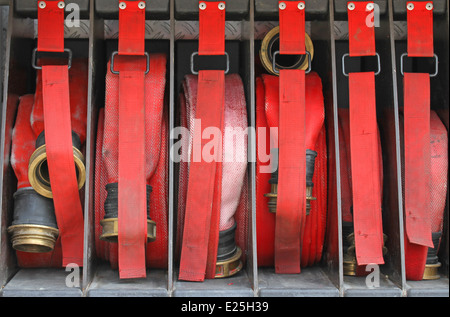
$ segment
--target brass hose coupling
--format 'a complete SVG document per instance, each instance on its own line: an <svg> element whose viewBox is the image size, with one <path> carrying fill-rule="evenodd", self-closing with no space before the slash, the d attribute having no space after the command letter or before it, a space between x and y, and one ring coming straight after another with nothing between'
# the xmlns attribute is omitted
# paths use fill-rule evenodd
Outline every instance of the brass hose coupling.
<svg viewBox="0 0 450 317"><path fill-rule="evenodd" d="M11 226L7 229L11 237L12 246L15 250L33 253L43 253L52 251L59 233L52 199L50 199L38 194L32 187L19 188L13 195L14 204L13 219Z"/></svg>
<svg viewBox="0 0 450 317"><path fill-rule="evenodd" d="M228 229L219 232L219 241L217 255L216 267L215 274L215 278L223 278L232 276L238 273L242 269L243 265L242 260L241 262L242 250L235 244L235 237L236 223L234 223L232 227Z"/></svg>
<svg viewBox="0 0 450 317"><path fill-rule="evenodd" d="M103 219L100 222L102 229L102 233L100 236L101 240L113 243L118 243L118 183L110 183L106 185L107 196L104 205L105 214ZM150 194L153 188L148 184L146 189L147 201L147 241L150 242L155 241L156 237L156 225L155 221L151 220L149 216L150 204L149 206Z"/></svg>
<svg viewBox="0 0 450 317"><path fill-rule="evenodd" d="M432 232L432 239L434 247L432 248L428 248L427 258L424 272L423 277L424 280L431 280L440 279L440 275L438 271L441 266L441 263L440 263L437 255L441 238L442 232Z"/></svg>
<svg viewBox="0 0 450 317"><path fill-rule="evenodd" d="M315 160L317 156L317 152L307 149L306 152L306 215L309 215L311 210L311 201L317 199L312 196L313 187L314 185L312 179L314 174ZM277 205L277 201L278 173L278 169L272 173L271 179L268 181L271 185L271 192L263 195L269 198L268 204L269 212L276 213Z"/></svg>
<svg viewBox="0 0 450 317"><path fill-rule="evenodd" d="M29 181L32 187L41 195L48 198L53 198L53 196L50 184L50 179L48 167L44 131L38 136L36 143L36 149L31 156L29 161L28 176ZM81 189L84 185L86 177L86 171L84 161L84 157L81 151L81 142L79 137L76 133L72 131L73 154L76 170L78 188Z"/></svg>
<svg viewBox="0 0 450 317"><path fill-rule="evenodd" d="M264 68L272 75L279 75L275 69L274 71L274 66L278 69L297 69L306 70L309 68L307 55L279 55L274 63L274 58L276 54L279 50L279 26L276 26L267 33L264 38L261 45L260 54L260 59ZM309 53L312 61L314 54L314 49L313 44L310 37L305 32L305 50Z"/></svg>

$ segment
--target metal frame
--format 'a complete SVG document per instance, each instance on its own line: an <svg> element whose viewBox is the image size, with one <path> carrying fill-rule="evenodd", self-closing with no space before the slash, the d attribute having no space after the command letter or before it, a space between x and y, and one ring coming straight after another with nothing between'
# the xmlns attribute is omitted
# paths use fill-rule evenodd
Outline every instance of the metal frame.
<svg viewBox="0 0 450 317"><path fill-rule="evenodd" d="M399 38L398 29L406 19L405 0L374 0L380 6L380 27L375 30L380 69L377 79L377 112L384 155L385 182L384 189L390 192L383 202L383 219L389 238L390 253L381 269L383 276L380 287L373 289L367 287L363 277L349 277L343 275L342 206L338 118L338 109L345 106L348 95L348 80L341 70L344 63L341 57L349 43L345 35L345 0L318 0L306 8L306 18L316 49L312 69L320 74L323 82L330 165L336 172L328 179L336 188L329 206L328 233L321 263L313 268L305 268L300 275L279 276L272 269L258 267L256 239L256 204L255 189L256 167L255 160L250 160L248 170L250 207L247 264L241 275L227 280L208 280L201 284L178 281L175 259L176 167L173 162L169 162L169 223L168 268L161 270L149 270L149 278L139 281L119 281L117 272L97 259L94 246L94 181L95 144L98 110L104 103L104 84L110 39L105 37L105 21L117 19L117 11L106 7L96 11L95 0L89 2L89 36L81 41L85 45L81 49L89 59L87 132L86 149L86 182L84 194L85 230L84 263L81 286L67 289L64 281L68 273L63 269L21 269L17 267L15 255L9 246L5 228L10 221L15 180L9 161L10 137L17 104L7 104L8 96L25 94L33 89L34 74L30 61L35 45L33 35L33 13L10 10L6 40L1 42L6 44L1 118L0 161L0 204L2 208L0 220L0 280L2 288L0 296L155 296L159 297L204 296L228 297L233 296L259 297L274 296L448 296L449 249L448 226L448 195L446 210L446 229L443 238L441 279L436 281L405 281L404 240L399 119L399 109L402 104L402 54L405 38ZM233 9L227 19L242 27L240 36L232 42L227 37L227 44L237 45L239 54L229 50L230 72L238 71L243 79L248 107L249 126L256 127L255 106L255 58L260 40L255 38L255 23L277 25L277 5L275 0L229 1ZM177 37L176 31L180 23L191 22L194 29L192 38L195 42L195 1L173 0L151 1L153 6L160 5L151 18L159 18L170 26L169 34L163 41L169 58L168 77L169 129L176 127L177 93L181 66L188 72L190 55L186 54L186 65L178 65L179 49L186 48L187 41ZM440 56L438 74L432 78L432 104L448 129L449 94L447 89L439 91L439 87L447 87L449 80L449 51L448 46L449 0L435 0L435 37L436 55ZM256 139L249 135L249 156L255 158ZM72 48L74 57L80 54L80 48ZM24 65L25 72L11 66ZM169 139L169 148L175 140ZM8 3L13 8L13 0Z"/></svg>

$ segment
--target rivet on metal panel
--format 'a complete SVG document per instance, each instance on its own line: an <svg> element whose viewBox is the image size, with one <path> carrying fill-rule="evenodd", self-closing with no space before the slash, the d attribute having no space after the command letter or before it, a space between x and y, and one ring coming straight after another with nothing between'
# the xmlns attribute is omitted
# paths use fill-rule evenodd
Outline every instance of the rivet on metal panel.
<svg viewBox="0 0 450 317"><path fill-rule="evenodd" d="M57 6L59 7L57 8L64 9L65 5L64 1L60 1L61 2L58 2Z"/></svg>
<svg viewBox="0 0 450 317"><path fill-rule="evenodd" d="M350 10L354 10L355 8L355 4L353 2L349 2L351 3L348 3L348 9Z"/></svg>
<svg viewBox="0 0 450 317"><path fill-rule="evenodd" d="M201 10L205 10L206 8L206 3L205 2L201 2L199 5L199 9Z"/></svg>
<svg viewBox="0 0 450 317"><path fill-rule="evenodd" d="M126 7L126 3L124 2L120 2L119 5L120 10L121 9L125 9Z"/></svg>
<svg viewBox="0 0 450 317"><path fill-rule="evenodd" d="M140 1L142 2L139 2L138 7L139 9L143 9L147 6L146 5L145 1Z"/></svg>
<svg viewBox="0 0 450 317"><path fill-rule="evenodd" d="M218 7L220 10L224 10L225 8L225 3L224 2L220 2L218 5Z"/></svg>
<svg viewBox="0 0 450 317"><path fill-rule="evenodd" d="M279 8L280 10L284 10L286 8L286 4L284 2L280 2L282 3L279 3Z"/></svg>
<svg viewBox="0 0 450 317"><path fill-rule="evenodd" d="M38 6L39 6L40 9L44 9L46 6L46 5L45 1L40 1Z"/></svg>
<svg viewBox="0 0 450 317"><path fill-rule="evenodd" d="M414 8L414 4L412 3L408 3L407 6L408 11L409 10L413 10Z"/></svg>
<svg viewBox="0 0 450 317"><path fill-rule="evenodd" d="M304 10L305 8L305 3L304 2L300 2L298 5L298 9L300 10Z"/></svg>

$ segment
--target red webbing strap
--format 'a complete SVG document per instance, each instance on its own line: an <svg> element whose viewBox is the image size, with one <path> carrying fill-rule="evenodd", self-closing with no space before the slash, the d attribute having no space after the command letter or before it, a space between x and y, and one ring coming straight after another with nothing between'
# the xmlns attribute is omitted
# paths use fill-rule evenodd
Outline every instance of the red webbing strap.
<svg viewBox="0 0 450 317"><path fill-rule="evenodd" d="M63 1L52 0L38 1L38 32L37 47L38 51L57 52L64 52L64 7L62 8L58 7L58 4Z"/></svg>
<svg viewBox="0 0 450 317"><path fill-rule="evenodd" d="M44 111L44 121L47 159L56 217L62 246L63 266L73 263L83 266L83 212L78 189L78 185L73 155L69 87L68 65L42 65L42 88ZM48 51L57 52L64 52L64 6L58 6L63 1L40 1L38 5L38 52Z"/></svg>
<svg viewBox="0 0 450 317"><path fill-rule="evenodd" d="M358 265L375 264L384 264L382 249L383 245L382 217L381 212L381 187L379 175L380 158L378 152L378 135L376 111L375 80L374 72L349 73L349 108L351 165L352 177L353 209L355 246ZM366 23L367 16L373 9L373 1L363 2L356 1L348 3L349 45L349 56L367 56L376 54L374 26Z"/></svg>
<svg viewBox="0 0 450 317"><path fill-rule="evenodd" d="M430 153L430 75L425 73L404 73L404 132L405 154L405 219L407 236L410 243L426 246L433 247L431 235L430 202L431 160ZM433 10L426 8L428 2L411 1L407 3L407 19L408 33L407 38L408 56L433 57L434 52L433 45Z"/></svg>
<svg viewBox="0 0 450 317"><path fill-rule="evenodd" d="M147 209L145 169L145 86L144 82L145 68L140 68L145 51L145 7L140 7L140 1L121 1L119 8L119 28L118 53L120 61L118 66L119 76L119 128L118 185L118 261L120 278L141 278L146 277ZM128 59L126 55L133 55Z"/></svg>
<svg viewBox="0 0 450 317"><path fill-rule="evenodd" d="M305 54L305 1L279 1L279 18L280 46L280 54ZM282 9L284 7L282 3L286 6Z"/></svg>
<svg viewBox="0 0 450 317"><path fill-rule="evenodd" d="M433 37L433 9L432 2L424 1L407 1L407 46L408 56L423 57L433 57L434 52Z"/></svg>
<svg viewBox="0 0 450 317"><path fill-rule="evenodd" d="M281 69L280 73L279 86L279 141L278 191L275 232L275 273L300 273L300 266L301 242L306 213L306 158L305 135L305 70L285 70ZM280 54L305 54L305 24L304 1L279 1L280 39Z"/></svg>
<svg viewBox="0 0 450 317"><path fill-rule="evenodd" d="M382 245L381 190L379 165L378 131L376 117L375 88L375 79L373 73L350 73L349 86L352 92L349 97L349 107L351 160L353 201L353 210L356 254L359 265L370 264L383 264Z"/></svg>
<svg viewBox="0 0 450 317"><path fill-rule="evenodd" d="M223 132L223 123L225 92L225 74L223 70L199 70L196 117L202 126L194 126L194 140L201 138L201 144L193 144L193 154L190 162L182 248L181 252L179 280L202 281L206 278L213 278L218 245L220 201L220 182L221 166L218 162L222 156L221 150L215 153L215 159L211 162L205 161L202 154L204 146L212 141L201 137L203 133L202 128L218 127ZM200 1L199 20L199 55L225 55L225 2L210 2ZM223 145L219 144L216 149L221 149Z"/></svg>
<svg viewBox="0 0 450 317"><path fill-rule="evenodd" d="M368 10L367 4L373 4L373 1L362 2L358 1L354 2L348 2L348 18L349 40L349 52L350 56L370 56L375 55L376 51L375 44L375 39L374 26L370 26L366 23L370 12L374 9Z"/></svg>

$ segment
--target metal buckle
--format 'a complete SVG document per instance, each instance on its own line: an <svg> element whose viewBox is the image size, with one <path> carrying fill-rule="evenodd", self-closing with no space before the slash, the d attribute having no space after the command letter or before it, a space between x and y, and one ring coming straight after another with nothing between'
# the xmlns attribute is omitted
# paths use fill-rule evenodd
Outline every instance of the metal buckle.
<svg viewBox="0 0 450 317"><path fill-rule="evenodd" d="M276 67L276 56L280 54L280 52L279 51L275 51L273 54L272 63L272 68L274 73L279 74L279 71ZM310 72L311 70L311 60L312 62L311 54L310 52L306 50L304 54L308 56L308 67L305 71L306 74Z"/></svg>
<svg viewBox="0 0 450 317"><path fill-rule="evenodd" d="M119 52L118 51L114 51L112 54L111 58L110 69L111 73L119 75L119 71L115 71L114 68L114 64L115 56L119 54ZM149 73L150 62L150 58L148 53L146 52L144 52L144 54L146 58L146 69L145 74Z"/></svg>
<svg viewBox="0 0 450 317"><path fill-rule="evenodd" d="M194 56L199 55L198 52L195 52L191 54L190 63L191 69L191 73L198 76L199 72L194 70ZM227 52L224 52L224 56L226 56L226 65L225 74L228 74L230 67L229 56ZM219 54L218 56L220 56Z"/></svg>
<svg viewBox="0 0 450 317"><path fill-rule="evenodd" d="M39 49L35 48L32 53L32 67L37 70L41 70L42 68L41 66L37 66L37 56L38 50ZM68 69L70 69L72 64L72 51L69 49L64 49L64 52L68 54ZM50 52L53 53L61 53L59 52Z"/></svg>
<svg viewBox="0 0 450 317"><path fill-rule="evenodd" d="M434 77L438 75L438 56L435 54L433 54L433 56L435 60L435 72L432 74L430 74L430 77ZM408 55L407 53L403 53L401 56L400 63L400 68L401 74L403 77L404 73L404 61L403 63L404 57Z"/></svg>
<svg viewBox="0 0 450 317"><path fill-rule="evenodd" d="M346 73L345 70L345 58L348 56L350 56L349 53L345 53L342 57L342 71L344 75L345 76L349 77L349 73ZM375 53L375 55L377 58L378 69L377 70L375 73L375 76L381 73L381 68L380 57L378 53Z"/></svg>

